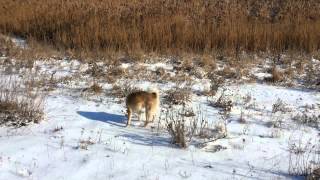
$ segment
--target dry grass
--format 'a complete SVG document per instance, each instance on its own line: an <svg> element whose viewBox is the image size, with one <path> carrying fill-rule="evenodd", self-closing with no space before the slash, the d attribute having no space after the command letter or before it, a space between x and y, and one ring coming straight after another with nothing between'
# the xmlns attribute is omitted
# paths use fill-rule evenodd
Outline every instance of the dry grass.
<svg viewBox="0 0 320 180"><path fill-rule="evenodd" d="M226 112L230 112L233 106L233 104L232 100L228 98L225 94L225 90L223 90L223 91L217 100L213 101L209 101L209 105L216 108L221 108L219 109Z"/></svg>
<svg viewBox="0 0 320 180"><path fill-rule="evenodd" d="M294 142L290 141L288 147L289 145L289 166L288 170L290 175L310 177L312 177L313 172L314 172L320 168L320 158L319 151L320 147L319 144L314 144L310 139L308 142L304 143L299 140L298 142Z"/></svg>
<svg viewBox="0 0 320 180"><path fill-rule="evenodd" d="M170 90L165 93L164 100L165 103L171 105L185 105L190 102L191 102L192 98L192 93L191 89L187 88L175 88Z"/></svg>
<svg viewBox="0 0 320 180"><path fill-rule="evenodd" d="M319 128L320 128L320 115L318 114L319 115L312 113L308 113L308 111L306 108L305 110L293 116L292 119L296 122L300 124L304 124L312 127Z"/></svg>
<svg viewBox="0 0 320 180"><path fill-rule="evenodd" d="M193 109L189 109L184 106L177 109L170 107L166 108L164 112L165 112L165 126L167 131L171 137L171 143L176 145L181 148L186 148L189 144L194 144L199 147L201 147L207 143L226 137L226 131L225 127L219 127L216 125L209 123L207 115L204 112L200 106L194 113Z"/></svg>
<svg viewBox="0 0 320 180"><path fill-rule="evenodd" d="M1 0L0 5L0 32L25 37L29 40L44 42L59 49L67 50L71 49L82 53L104 49L128 52L168 52L190 51L197 52L210 52L214 50L221 52L227 52L239 57L242 51L261 51L282 52L288 50L296 50L300 52L312 53L320 48L320 3L316 0L303 1L299 0L270 0L266 2L261 0L219 1L211 1L193 0L187 1L169 0L165 1L151 0L121 0L117 1L109 0L58 0L54 1L48 0Z"/></svg>
<svg viewBox="0 0 320 180"><path fill-rule="evenodd" d="M290 111L290 109L286 103L282 101L279 97L276 102L272 105L272 113L281 112L281 113L285 113Z"/></svg>
<svg viewBox="0 0 320 180"><path fill-rule="evenodd" d="M8 58L13 58L19 63L20 67L24 67L31 68L33 67L34 60L39 59L48 59L48 57L55 58L60 58L61 60L62 54L62 53L58 51L54 50L55 49L51 46L42 42L38 42L34 40L30 39L24 47L20 47L13 43L11 39L8 37L0 34L0 55L4 56Z"/></svg>
<svg viewBox="0 0 320 180"><path fill-rule="evenodd" d="M112 88L107 94L111 96L117 98L121 98L119 99L126 97L131 93L139 91L143 90L142 89L135 87L130 83L128 82L126 82L121 85L115 84L113 84Z"/></svg>
<svg viewBox="0 0 320 180"><path fill-rule="evenodd" d="M171 143L174 144L175 144L182 148L186 148L187 147L186 136L186 130L187 132L185 125L185 121L182 119L175 119L171 118L171 120L166 123L166 127L171 137Z"/></svg>
<svg viewBox="0 0 320 180"><path fill-rule="evenodd" d="M103 90L102 88L98 83L94 82L93 85L92 85L88 88L83 91L88 91L93 93L96 94L101 94Z"/></svg>
<svg viewBox="0 0 320 180"><path fill-rule="evenodd" d="M284 74L278 70L276 66L273 66L269 71L271 75L272 76L265 79L266 81L274 83L283 81L284 79Z"/></svg>
<svg viewBox="0 0 320 180"><path fill-rule="evenodd" d="M26 89L21 89L21 85L19 82L12 79L7 80L9 81L1 82L0 95L0 125L12 126L17 127L25 126L31 123L36 123L40 122L43 118L43 107L44 97L40 95L42 93L29 91Z"/></svg>

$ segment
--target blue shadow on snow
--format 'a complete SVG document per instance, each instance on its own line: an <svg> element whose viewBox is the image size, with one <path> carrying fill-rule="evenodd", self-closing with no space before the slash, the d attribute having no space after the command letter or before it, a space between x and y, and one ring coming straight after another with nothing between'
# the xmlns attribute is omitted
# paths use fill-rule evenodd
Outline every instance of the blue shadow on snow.
<svg viewBox="0 0 320 180"><path fill-rule="evenodd" d="M122 115L112 114L104 112L93 112L81 111L77 111L78 114L88 119L92 120L99 121L111 124L112 125L123 127L127 124L124 123L127 122L124 120L126 120L125 116Z"/></svg>

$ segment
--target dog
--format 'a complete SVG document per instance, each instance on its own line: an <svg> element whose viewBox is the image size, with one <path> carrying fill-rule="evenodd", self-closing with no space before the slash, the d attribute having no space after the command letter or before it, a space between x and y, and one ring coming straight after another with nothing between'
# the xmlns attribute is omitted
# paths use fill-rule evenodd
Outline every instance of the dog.
<svg viewBox="0 0 320 180"><path fill-rule="evenodd" d="M155 90L147 91L138 91L131 93L126 97L127 117L128 117L126 127L130 126L132 113L136 113L138 114L138 118L139 122L141 118L140 116L144 109L145 113L145 118L146 118L145 122L144 127L146 127L150 120L151 118L153 123L158 110L160 102L159 101L159 92L156 88Z"/></svg>

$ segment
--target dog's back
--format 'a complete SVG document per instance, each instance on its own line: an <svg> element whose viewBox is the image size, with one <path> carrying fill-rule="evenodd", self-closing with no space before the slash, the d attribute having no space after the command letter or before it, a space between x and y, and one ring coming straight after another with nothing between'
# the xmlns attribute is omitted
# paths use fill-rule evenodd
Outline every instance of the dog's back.
<svg viewBox="0 0 320 180"><path fill-rule="evenodd" d="M157 94L154 92L150 93L145 91L137 91L139 92L134 92L128 95L126 99L126 103L127 107L130 107L133 111L140 110L140 109L145 107L146 103L151 103L157 99Z"/></svg>
<svg viewBox="0 0 320 180"><path fill-rule="evenodd" d="M131 114L134 112L138 113L140 118L140 114L145 108L146 118L146 122L145 126L146 126L150 118L153 116L153 120L159 105L159 95L157 91L150 92L144 91L139 91L131 93L127 96L126 101L127 110L128 116L128 120L127 125L129 125L131 120Z"/></svg>

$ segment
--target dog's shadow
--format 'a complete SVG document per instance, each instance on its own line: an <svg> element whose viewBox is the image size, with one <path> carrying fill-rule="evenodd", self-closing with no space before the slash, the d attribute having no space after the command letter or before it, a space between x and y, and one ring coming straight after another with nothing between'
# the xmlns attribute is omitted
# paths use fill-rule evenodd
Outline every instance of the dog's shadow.
<svg viewBox="0 0 320 180"><path fill-rule="evenodd" d="M126 117L122 115L112 114L104 112L93 112L81 111L77 111L78 114L90 120L100 121L102 122L109 123L109 124L121 127L125 127L126 125Z"/></svg>

